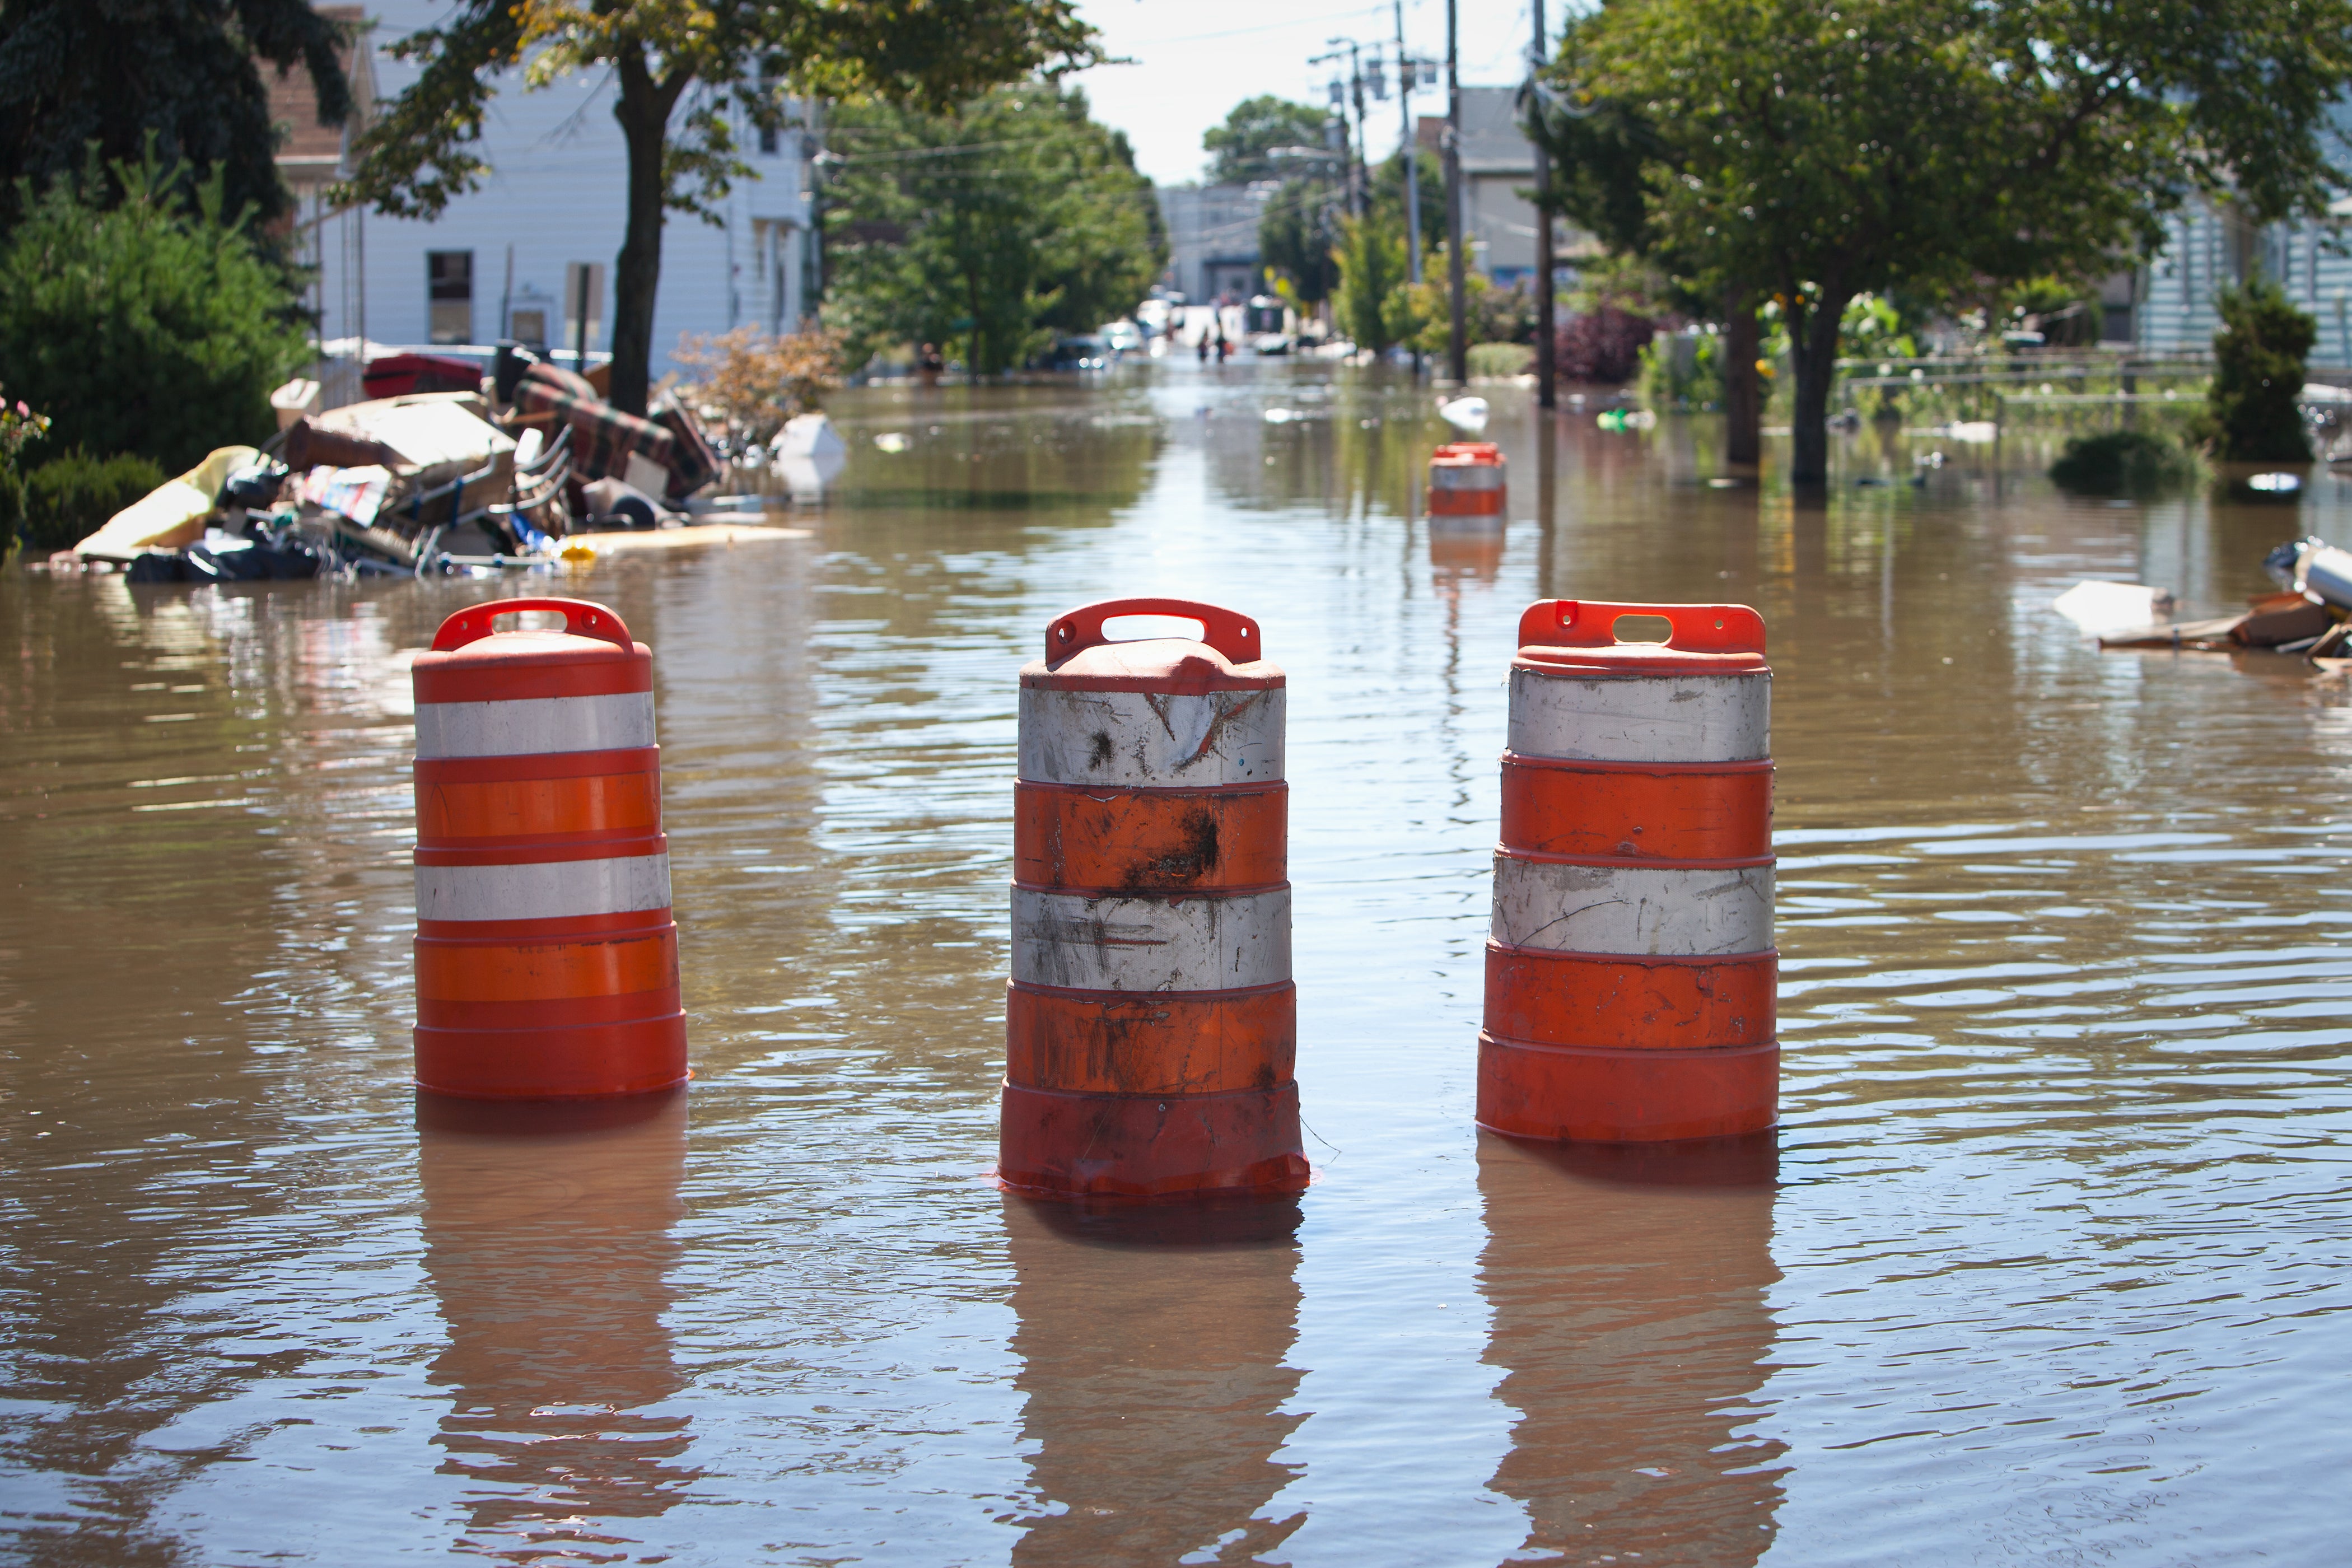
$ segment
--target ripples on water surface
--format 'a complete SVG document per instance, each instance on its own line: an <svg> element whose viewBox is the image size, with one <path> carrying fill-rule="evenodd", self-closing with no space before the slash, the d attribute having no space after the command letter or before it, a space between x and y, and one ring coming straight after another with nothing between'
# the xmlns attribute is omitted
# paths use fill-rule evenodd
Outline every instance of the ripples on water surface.
<svg viewBox="0 0 2352 1568"><path fill-rule="evenodd" d="M117 577L0 584L0 963L5 1377L0 1541L37 1563L360 1563L467 1553L520 1563L2320 1563L2341 1553L2352 1201L2346 1195L2352 719L2345 685L2273 657L2097 656L2045 606L2081 575L2147 579L2210 614L2260 588L2263 549L2301 529L2352 537L2331 479L2293 510L2061 501L2029 452L1966 449L1922 489L1839 488L1824 509L1707 484L1710 431L1612 437L1570 418L1547 457L1524 410L1498 395L1514 521L1499 554L1432 537L1409 503L1433 428L1407 393L1175 366L1158 385L845 397L852 494L801 542L602 567L580 584L653 644L697 1084L654 1105L525 1114L418 1104L405 1083L412 1018L408 675L399 656L488 583L131 590ZM1317 1182L1296 1204L1121 1215L1027 1206L989 1186L1002 1030L1015 668L1070 602L1155 588L1254 613L1289 677L1301 1081ZM1518 1149L1469 1127L1506 672L1518 608L1537 595L1750 601L1772 626L1779 767L1784 1121L1776 1142L1687 1159ZM1907 475L1909 447L1864 436L1845 460Z"/></svg>

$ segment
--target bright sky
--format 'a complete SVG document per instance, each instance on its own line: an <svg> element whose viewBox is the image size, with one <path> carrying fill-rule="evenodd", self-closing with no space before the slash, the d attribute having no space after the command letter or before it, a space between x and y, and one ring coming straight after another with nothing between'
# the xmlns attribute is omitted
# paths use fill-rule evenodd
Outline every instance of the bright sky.
<svg viewBox="0 0 2352 1568"><path fill-rule="evenodd" d="M1268 93L1323 105L1334 67L1308 65L1336 37L1390 44L1395 36L1395 12L1390 1L1353 5L1336 0L1080 0L1080 14L1101 32L1108 53L1136 63L1097 68L1074 79L1087 91L1097 119L1128 132L1142 172L1159 184L1181 184L1201 178L1204 159L1201 137L1243 99ZM1465 86L1512 85L1523 76L1530 15L1527 0L1458 0L1461 79ZM1403 0L1404 33L1409 52L1442 62L1445 30L1444 0ZM1392 81L1389 99L1367 102L1367 144L1375 162L1394 151L1402 127ZM1443 114L1444 92L1425 89L1413 97L1415 115ZM1547 0L1547 19L1555 37L1567 8L1562 0Z"/></svg>

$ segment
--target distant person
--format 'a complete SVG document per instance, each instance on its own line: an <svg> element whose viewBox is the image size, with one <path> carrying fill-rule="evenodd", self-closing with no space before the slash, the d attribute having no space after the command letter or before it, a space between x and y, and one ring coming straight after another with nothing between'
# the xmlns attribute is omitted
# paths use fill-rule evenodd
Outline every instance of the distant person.
<svg viewBox="0 0 2352 1568"><path fill-rule="evenodd" d="M1231 353L1231 344L1220 327L1215 344L1217 362L1221 366L1225 363Z"/></svg>
<svg viewBox="0 0 2352 1568"><path fill-rule="evenodd" d="M1196 340L1197 357L1201 363L1206 363L1211 352L1211 337L1209 330L1204 326L1201 330Z"/></svg>
<svg viewBox="0 0 2352 1568"><path fill-rule="evenodd" d="M937 387L945 366L944 356L934 343L926 342L921 345L918 364L920 384L927 387Z"/></svg>

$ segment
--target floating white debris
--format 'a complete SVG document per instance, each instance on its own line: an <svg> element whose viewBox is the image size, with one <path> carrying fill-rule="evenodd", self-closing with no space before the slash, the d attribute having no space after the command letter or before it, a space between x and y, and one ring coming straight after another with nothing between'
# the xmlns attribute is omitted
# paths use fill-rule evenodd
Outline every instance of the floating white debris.
<svg viewBox="0 0 2352 1568"><path fill-rule="evenodd" d="M2083 581L2055 598L2052 607L2073 622L2085 637L2098 637L2113 631L2148 626L2171 616L2175 605L2170 591L2165 588L2106 581Z"/></svg>
<svg viewBox="0 0 2352 1568"><path fill-rule="evenodd" d="M1461 397L1439 405L1437 412L1445 422L1468 434L1477 434L1485 429L1490 416L1490 409L1486 398L1473 395Z"/></svg>
<svg viewBox="0 0 2352 1568"><path fill-rule="evenodd" d="M1265 410L1263 415L1264 422L1272 425L1282 425L1304 418L1304 415L1292 409L1276 407Z"/></svg>
<svg viewBox="0 0 2352 1568"><path fill-rule="evenodd" d="M2299 476L2286 472L2267 472L2252 476L2247 481L2249 488L2259 492L2277 494L2288 494L2299 491L2302 482Z"/></svg>
<svg viewBox="0 0 2352 1568"><path fill-rule="evenodd" d="M907 435L897 432L877 434L873 438L873 443L876 447L887 453L902 453L909 449L910 442Z"/></svg>

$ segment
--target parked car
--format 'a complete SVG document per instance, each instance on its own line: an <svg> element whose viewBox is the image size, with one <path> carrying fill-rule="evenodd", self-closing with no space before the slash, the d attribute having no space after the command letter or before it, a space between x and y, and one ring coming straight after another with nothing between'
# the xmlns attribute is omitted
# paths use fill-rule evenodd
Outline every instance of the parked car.
<svg viewBox="0 0 2352 1568"><path fill-rule="evenodd" d="M1108 323L1100 329L1099 336L1112 353L1120 353L1135 352L1144 347L1147 337L1135 321L1122 319Z"/></svg>
<svg viewBox="0 0 2352 1568"><path fill-rule="evenodd" d="M1101 335L1087 334L1064 337L1035 362L1035 369L1069 371L1098 371L1108 369L1117 355Z"/></svg>

